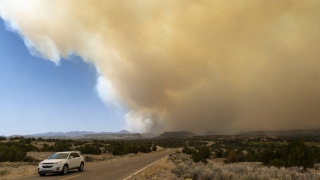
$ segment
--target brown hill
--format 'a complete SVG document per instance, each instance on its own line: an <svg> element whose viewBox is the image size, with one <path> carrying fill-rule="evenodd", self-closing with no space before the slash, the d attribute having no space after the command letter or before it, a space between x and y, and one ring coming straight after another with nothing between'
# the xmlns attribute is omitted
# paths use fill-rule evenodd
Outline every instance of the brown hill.
<svg viewBox="0 0 320 180"><path fill-rule="evenodd" d="M276 131L267 131L267 133L275 136L292 137L316 137L320 136L320 129L292 129L294 130L280 131L282 130Z"/></svg>
<svg viewBox="0 0 320 180"><path fill-rule="evenodd" d="M165 133L161 134L157 137L154 137L158 139L167 138L187 138L195 136L196 135L191 132L187 131L178 131L176 132L163 132Z"/></svg>

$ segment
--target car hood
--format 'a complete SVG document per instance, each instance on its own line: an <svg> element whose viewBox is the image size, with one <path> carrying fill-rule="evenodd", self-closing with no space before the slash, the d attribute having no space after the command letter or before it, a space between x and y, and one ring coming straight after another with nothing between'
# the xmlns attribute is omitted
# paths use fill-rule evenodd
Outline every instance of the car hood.
<svg viewBox="0 0 320 180"><path fill-rule="evenodd" d="M65 159L47 159L41 162L42 163L53 163L62 161Z"/></svg>

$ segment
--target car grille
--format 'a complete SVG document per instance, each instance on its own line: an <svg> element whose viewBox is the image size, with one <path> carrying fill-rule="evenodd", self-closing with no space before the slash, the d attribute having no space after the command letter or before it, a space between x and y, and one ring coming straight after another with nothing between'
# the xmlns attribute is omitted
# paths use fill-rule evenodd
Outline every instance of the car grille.
<svg viewBox="0 0 320 180"><path fill-rule="evenodd" d="M53 163L43 163L42 167L45 168L51 168L53 165Z"/></svg>
<svg viewBox="0 0 320 180"><path fill-rule="evenodd" d="M41 166L44 168L51 168L52 166L53 165L49 166Z"/></svg>

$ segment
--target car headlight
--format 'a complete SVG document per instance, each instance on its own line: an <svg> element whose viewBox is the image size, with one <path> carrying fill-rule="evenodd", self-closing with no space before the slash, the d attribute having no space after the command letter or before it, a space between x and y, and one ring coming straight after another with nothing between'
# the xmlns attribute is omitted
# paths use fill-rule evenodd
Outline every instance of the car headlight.
<svg viewBox="0 0 320 180"><path fill-rule="evenodd" d="M40 161L39 166L42 165L42 161L41 163Z"/></svg>
<svg viewBox="0 0 320 180"><path fill-rule="evenodd" d="M56 165L59 165L63 162L61 161L53 163Z"/></svg>

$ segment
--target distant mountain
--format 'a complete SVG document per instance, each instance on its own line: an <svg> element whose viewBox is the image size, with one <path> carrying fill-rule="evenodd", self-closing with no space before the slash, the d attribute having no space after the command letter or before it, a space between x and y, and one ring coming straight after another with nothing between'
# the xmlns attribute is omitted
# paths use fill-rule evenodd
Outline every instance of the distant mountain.
<svg viewBox="0 0 320 180"><path fill-rule="evenodd" d="M77 131L63 132L52 132L42 133L27 135L27 137L54 137L58 136L71 137L76 137L81 136L87 134L130 134L132 133L126 130L123 130L119 132L102 132L84 131Z"/></svg>
<svg viewBox="0 0 320 180"><path fill-rule="evenodd" d="M222 135L222 133L217 131L207 131L204 135L204 136L215 135Z"/></svg>
<svg viewBox="0 0 320 180"><path fill-rule="evenodd" d="M140 133L143 137L151 139L152 138L156 137L156 135L152 133Z"/></svg>
<svg viewBox="0 0 320 180"><path fill-rule="evenodd" d="M275 131L267 131L268 134L276 136L291 137L315 137L320 136L320 129L304 129L306 130L300 129L292 129L294 130L281 131L283 130Z"/></svg>
<svg viewBox="0 0 320 180"><path fill-rule="evenodd" d="M282 137L319 137L320 135L320 129L295 129L291 130L283 130L265 131L254 131L242 132L238 133L238 136L253 136L257 137L260 136L269 137L273 136Z"/></svg>
<svg viewBox="0 0 320 180"><path fill-rule="evenodd" d="M131 134L131 132L126 130L122 130L119 132L114 132L117 134Z"/></svg>
<svg viewBox="0 0 320 180"><path fill-rule="evenodd" d="M154 137L158 139L167 138L186 138L195 136L196 135L191 132L187 131L178 131L176 132L163 132L165 133L161 134L157 137Z"/></svg>
<svg viewBox="0 0 320 180"><path fill-rule="evenodd" d="M241 135L254 136L267 136L268 135L267 132L263 131L249 131L247 132L241 132L237 135Z"/></svg>
<svg viewBox="0 0 320 180"><path fill-rule="evenodd" d="M41 133L28 135L28 136L39 137L46 137L51 136L49 137L56 136L67 136L71 137L80 136L84 134L95 133L91 131L71 131L69 132L51 132Z"/></svg>
<svg viewBox="0 0 320 180"><path fill-rule="evenodd" d="M122 134L118 133L114 133L112 134L86 134L81 136L81 138L90 139L132 139L130 140L137 139L144 139L144 138L141 134L137 133L132 133L128 134L130 133Z"/></svg>

